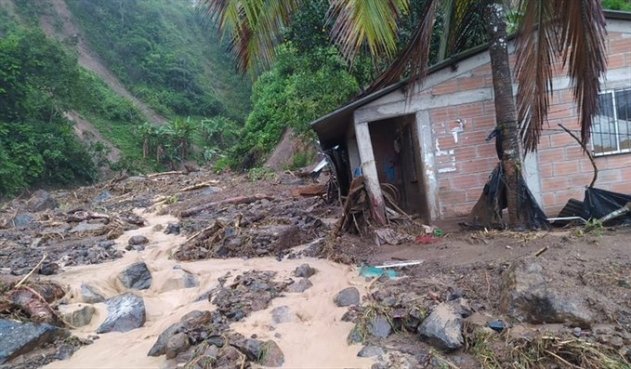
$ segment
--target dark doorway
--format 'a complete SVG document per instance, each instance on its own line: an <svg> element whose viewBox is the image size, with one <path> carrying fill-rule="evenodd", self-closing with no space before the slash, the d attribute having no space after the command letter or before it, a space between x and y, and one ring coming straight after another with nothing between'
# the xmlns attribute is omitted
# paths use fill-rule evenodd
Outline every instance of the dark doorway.
<svg viewBox="0 0 631 369"><path fill-rule="evenodd" d="M415 115L407 115L378 121L369 123L371 139L379 179L385 194L392 192L399 207L409 214L420 216L426 223L430 223L424 180L422 162L420 158L420 149L417 132Z"/></svg>

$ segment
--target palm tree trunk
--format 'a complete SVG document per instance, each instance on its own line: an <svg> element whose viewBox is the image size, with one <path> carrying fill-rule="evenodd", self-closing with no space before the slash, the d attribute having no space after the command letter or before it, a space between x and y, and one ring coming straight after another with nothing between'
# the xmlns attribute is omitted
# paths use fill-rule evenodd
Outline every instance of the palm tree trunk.
<svg viewBox="0 0 631 369"><path fill-rule="evenodd" d="M493 78L494 97L497 126L500 130L503 154L501 159L504 172L509 220L509 226L514 229L524 228L525 220L519 208L519 194L523 192L519 187L523 181L520 181L522 164L519 133L513 89L511 69L509 65L508 42L506 27L506 16L504 7L501 0L490 0L487 8L488 30L490 42L490 60Z"/></svg>

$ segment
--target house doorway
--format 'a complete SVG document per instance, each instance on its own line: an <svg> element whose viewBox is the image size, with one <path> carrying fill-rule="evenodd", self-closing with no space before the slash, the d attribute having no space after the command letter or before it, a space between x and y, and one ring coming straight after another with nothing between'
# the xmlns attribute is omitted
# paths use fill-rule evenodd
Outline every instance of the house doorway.
<svg viewBox="0 0 631 369"><path fill-rule="evenodd" d="M393 193L398 206L409 214L421 217L426 223L430 222L424 179L424 172L420 154L416 121L416 115L410 114L369 123L370 136L378 175L384 194Z"/></svg>

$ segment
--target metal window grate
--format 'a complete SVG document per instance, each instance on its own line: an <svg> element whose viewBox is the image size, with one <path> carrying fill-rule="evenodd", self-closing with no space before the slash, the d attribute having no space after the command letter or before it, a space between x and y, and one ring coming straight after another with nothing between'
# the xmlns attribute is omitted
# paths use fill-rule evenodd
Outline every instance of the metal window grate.
<svg viewBox="0 0 631 369"><path fill-rule="evenodd" d="M595 156L603 156L607 155L631 152L631 89L625 90L613 90L602 93L599 97L599 108L593 122L592 131L592 148Z"/></svg>

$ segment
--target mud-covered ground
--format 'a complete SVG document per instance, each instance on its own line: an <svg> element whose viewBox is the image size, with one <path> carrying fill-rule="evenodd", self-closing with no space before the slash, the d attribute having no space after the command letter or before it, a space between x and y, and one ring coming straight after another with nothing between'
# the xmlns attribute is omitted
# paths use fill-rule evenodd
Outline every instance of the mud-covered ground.
<svg viewBox="0 0 631 369"><path fill-rule="evenodd" d="M34 270L25 285L36 286L40 278L54 278L81 265L101 265L151 250L153 240L128 242L135 231L151 228L152 234L178 235L178 242L168 249L169 258L185 263L216 259L273 257L281 263L315 255L351 265L359 279L362 266L416 262L413 266L387 268L397 274L394 279L365 274L366 289L360 289L360 304L353 304L333 319L348 322L350 330L344 338L373 363L364 367L386 368L630 368L631 336L631 254L629 250L630 227L604 228L587 231L579 227L540 232L459 231L424 236L422 226L393 225L399 244L375 244L376 235L332 235L342 211L338 203L325 195L303 196L296 189L325 188L326 177L317 182L289 173L269 174L259 180L243 175L217 175L202 171L153 176L122 178L94 186L25 196L3 204L0 211L0 280L12 280L2 291L10 291L15 282ZM89 338L75 341L57 337L53 345L44 346L50 360L38 360L22 367L35 367L70 356L69 341L74 349L91 342ZM0 299L0 318L32 319L13 302ZM257 297L248 295L214 302L224 311L251 304ZM174 221L164 224L149 223L143 214L170 215ZM225 352L219 356L243 360L244 349L237 347L238 352ZM189 344L209 341L188 335ZM61 301L50 301L50 306L56 310ZM199 345L193 357L203 356Z"/></svg>

